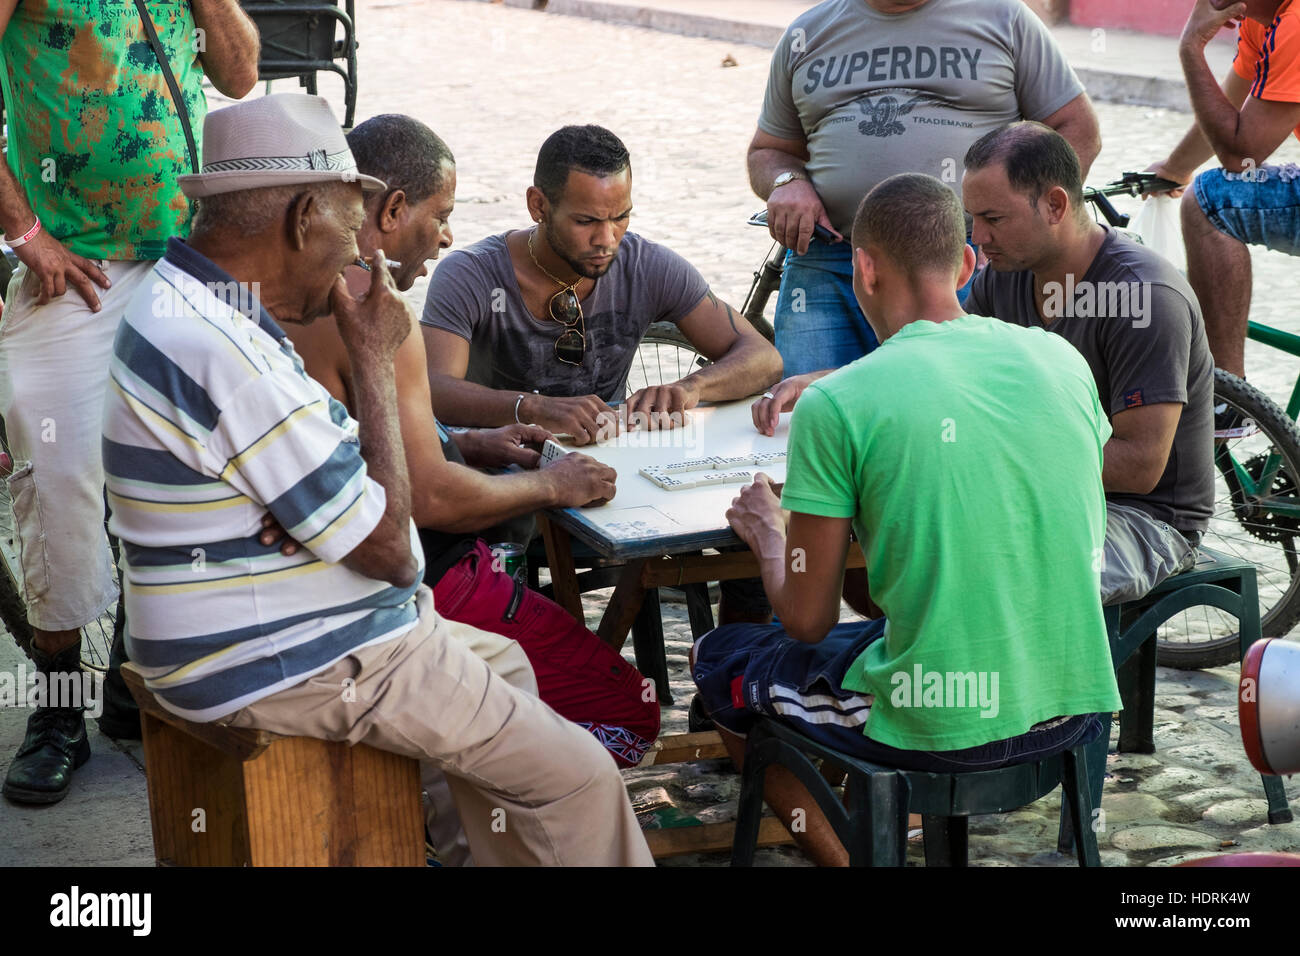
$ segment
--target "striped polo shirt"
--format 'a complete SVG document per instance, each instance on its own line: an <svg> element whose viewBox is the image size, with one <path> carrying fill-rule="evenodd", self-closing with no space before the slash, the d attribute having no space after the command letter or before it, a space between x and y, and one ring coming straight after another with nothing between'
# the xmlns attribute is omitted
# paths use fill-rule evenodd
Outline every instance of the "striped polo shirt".
<svg viewBox="0 0 1300 956"><path fill-rule="evenodd" d="M115 339L104 419L103 456L111 514L110 529L121 540L128 652L163 707L189 720L211 721L304 680L360 647L398 637L416 624L415 585L402 589L355 572L338 563L375 529L385 509L385 491L370 477L360 451L357 422L307 373L286 336L257 301L256 289L245 291L230 275L177 239L170 239L165 256L131 299ZM303 546L292 558L258 542L262 518L269 513ZM412 523L412 551L424 563Z"/></svg>

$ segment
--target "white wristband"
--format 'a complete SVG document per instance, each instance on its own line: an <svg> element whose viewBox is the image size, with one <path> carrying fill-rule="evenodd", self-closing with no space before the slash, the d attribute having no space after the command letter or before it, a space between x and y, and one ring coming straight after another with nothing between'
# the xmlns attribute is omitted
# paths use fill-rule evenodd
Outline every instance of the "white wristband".
<svg viewBox="0 0 1300 956"><path fill-rule="evenodd" d="M30 229L20 237L15 238L3 237L3 241L12 249L18 248L32 240L41 230L42 226L38 215L34 223Z"/></svg>

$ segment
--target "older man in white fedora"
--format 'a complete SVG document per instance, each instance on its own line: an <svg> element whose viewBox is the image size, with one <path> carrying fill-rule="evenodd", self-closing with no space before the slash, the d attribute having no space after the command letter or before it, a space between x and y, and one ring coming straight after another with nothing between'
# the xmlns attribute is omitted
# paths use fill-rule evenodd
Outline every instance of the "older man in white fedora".
<svg viewBox="0 0 1300 956"><path fill-rule="evenodd" d="M203 171L180 182L200 206L188 244L173 239L147 287L133 299L116 338L104 427L104 458L115 531L123 541L129 651L161 705L187 719L370 745L419 759L446 772L477 864L649 865L650 857L616 767L593 737L498 676L470 648L476 633L439 617L421 580L423 558L410 516L410 491L395 399L393 356L412 324L379 250L367 294L354 300L340 274L357 256L363 190L382 189L383 182L361 174L325 101L301 94L281 94L215 111L206 120ZM356 421L309 376L278 323L306 323L332 311L351 358ZM283 549L263 531L267 514L300 545Z"/></svg>

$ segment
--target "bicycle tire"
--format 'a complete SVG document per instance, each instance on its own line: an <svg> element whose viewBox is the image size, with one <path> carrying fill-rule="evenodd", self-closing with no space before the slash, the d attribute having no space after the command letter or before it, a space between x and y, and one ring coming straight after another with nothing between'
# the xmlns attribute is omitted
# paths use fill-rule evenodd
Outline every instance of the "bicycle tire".
<svg viewBox="0 0 1300 956"><path fill-rule="evenodd" d="M32 637L32 630L27 620L26 607L22 597L7 570L0 570L0 619L21 650L29 656Z"/></svg>
<svg viewBox="0 0 1300 956"><path fill-rule="evenodd" d="M1257 389L1231 374L1215 369L1215 404L1226 403L1256 424L1257 434L1216 444L1216 501L1202 544L1215 551L1247 560L1256 565L1262 630L1264 637L1284 637L1300 619L1300 519L1290 519L1268 512L1268 500L1294 499L1300 477L1300 431L1284 410ZM1240 659L1239 631L1235 628L1229 633L1212 635L1208 640L1181 643L1157 637L1157 660L1160 665L1181 669L1195 669L1232 664ZM1261 473L1270 455L1277 455L1277 473L1268 486L1278 494L1247 497L1233 467L1233 461L1250 473L1257 468ZM1236 621L1224 612L1217 612L1221 620Z"/></svg>
<svg viewBox="0 0 1300 956"><path fill-rule="evenodd" d="M700 354L675 324L667 322L657 322L652 324L639 345L625 384L625 398L641 388L666 384L676 381L709 364L709 360Z"/></svg>

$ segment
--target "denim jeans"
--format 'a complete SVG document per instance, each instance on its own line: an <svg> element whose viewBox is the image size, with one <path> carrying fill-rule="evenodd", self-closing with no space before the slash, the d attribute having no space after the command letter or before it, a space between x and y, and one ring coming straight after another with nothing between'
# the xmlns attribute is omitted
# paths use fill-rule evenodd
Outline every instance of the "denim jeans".
<svg viewBox="0 0 1300 956"><path fill-rule="evenodd" d="M828 243L813 239L805 256L800 256L791 251L787 254L775 314L775 345L784 362L784 373L787 377L825 369L842 367L873 351L879 342L858 305L852 283L853 270L851 245L846 242ZM958 293L963 302L970 287L970 282Z"/></svg>
<svg viewBox="0 0 1300 956"><path fill-rule="evenodd" d="M1263 165L1246 173L1230 173L1220 168L1208 170L1195 179L1193 187L1197 202L1211 223L1220 231L1246 244L1257 245L1292 255L1300 255L1300 169L1294 163L1283 166Z"/></svg>

